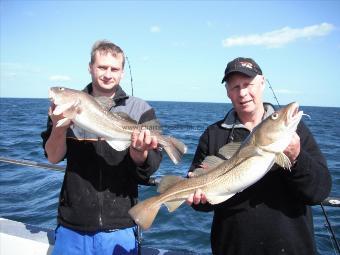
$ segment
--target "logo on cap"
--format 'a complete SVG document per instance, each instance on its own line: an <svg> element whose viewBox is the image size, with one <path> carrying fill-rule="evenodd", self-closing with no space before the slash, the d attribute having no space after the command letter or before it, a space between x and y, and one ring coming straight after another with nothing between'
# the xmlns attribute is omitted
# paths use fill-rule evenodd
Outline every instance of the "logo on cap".
<svg viewBox="0 0 340 255"><path fill-rule="evenodd" d="M248 62L239 62L242 67L247 67L245 68L253 69L253 64Z"/></svg>
<svg viewBox="0 0 340 255"><path fill-rule="evenodd" d="M249 58L242 58L240 57L235 59L228 63L226 68L225 70L225 74L223 78L222 83L226 81L230 75L231 74L236 72L245 74L246 75L250 77L254 77L257 75L262 75L262 71L258 65L253 59Z"/></svg>

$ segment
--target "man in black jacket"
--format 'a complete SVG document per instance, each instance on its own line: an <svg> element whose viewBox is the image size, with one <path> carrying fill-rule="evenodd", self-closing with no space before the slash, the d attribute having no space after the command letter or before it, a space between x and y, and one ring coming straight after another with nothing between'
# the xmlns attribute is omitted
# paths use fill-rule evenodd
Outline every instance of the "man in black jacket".
<svg viewBox="0 0 340 255"><path fill-rule="evenodd" d="M49 110L49 118L46 131L42 132L43 144L47 158L51 163L57 163L66 158L67 166L59 198L58 215L58 226L56 230L56 240L53 254L111 254L137 254L138 250L136 238L136 225L128 214L128 210L136 204L138 195L138 185L146 182L159 166L161 159L161 154L157 148L157 139L150 136L149 130L133 131L131 146L123 151L117 151L112 148L103 140L77 140L69 127L57 127L56 123L64 116L52 114L54 107L53 103ZM89 66L92 82L83 91L97 97L105 96L112 99L110 111L115 112L124 112L139 123L149 121L156 118L154 110L143 100L127 95L119 85L124 73L124 53L118 46L108 41L98 41L93 46Z"/></svg>
<svg viewBox="0 0 340 255"><path fill-rule="evenodd" d="M331 179L325 159L311 133L304 123L300 122L296 132L289 145L284 152L292 163L291 171L285 170L276 165L259 181L221 204L214 205L208 204L204 193L199 189L186 201L199 211L214 211L211 233L211 241L212 253L218 255L237 254L241 255L256 254L304 254L308 255L317 253L315 245L312 212L310 206L318 204L328 196L331 188ZM201 137L189 172L198 167L207 155L217 155L221 147L230 142L242 142L257 124L274 110L272 105L263 103L262 98L265 85L265 80L261 69L255 61L249 58L237 58L227 64L222 82L226 86L227 94L233 105L233 109L229 111L225 118L208 127Z"/></svg>

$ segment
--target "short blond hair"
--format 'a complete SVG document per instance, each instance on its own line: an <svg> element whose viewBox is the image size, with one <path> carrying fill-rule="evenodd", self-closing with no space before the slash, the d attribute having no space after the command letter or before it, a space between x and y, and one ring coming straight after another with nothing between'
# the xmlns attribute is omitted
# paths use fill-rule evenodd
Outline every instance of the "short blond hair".
<svg viewBox="0 0 340 255"><path fill-rule="evenodd" d="M122 65L123 69L124 68L125 62L125 55L122 49L118 46L111 42L107 40L99 40L95 42L92 48L91 55L91 59L90 64L93 64L95 60L96 53L98 52L106 54L110 53L114 56L116 57L117 55L121 54L123 58Z"/></svg>

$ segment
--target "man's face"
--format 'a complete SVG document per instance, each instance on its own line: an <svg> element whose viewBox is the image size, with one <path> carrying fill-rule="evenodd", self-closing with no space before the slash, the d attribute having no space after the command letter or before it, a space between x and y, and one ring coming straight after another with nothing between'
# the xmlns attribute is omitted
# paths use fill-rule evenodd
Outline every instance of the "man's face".
<svg viewBox="0 0 340 255"><path fill-rule="evenodd" d="M240 73L232 74L228 81L227 86L227 93L235 109L238 114L251 113L255 112L260 107L262 107L263 102L262 97L264 86L264 77L261 75L257 75L256 77L252 78Z"/></svg>
<svg viewBox="0 0 340 255"><path fill-rule="evenodd" d="M89 65L89 72L91 73L93 88L102 93L114 93L117 85L119 85L121 79L123 78L124 72L122 64L123 62L123 58L122 54L118 54L114 56L110 53L104 54L106 53L97 52L95 55L95 59L94 63Z"/></svg>

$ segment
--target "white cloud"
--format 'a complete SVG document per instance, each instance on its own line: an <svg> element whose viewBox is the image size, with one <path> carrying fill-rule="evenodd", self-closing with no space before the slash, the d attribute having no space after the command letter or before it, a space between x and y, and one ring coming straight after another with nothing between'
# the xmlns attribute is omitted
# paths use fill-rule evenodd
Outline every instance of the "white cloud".
<svg viewBox="0 0 340 255"><path fill-rule="evenodd" d="M155 25L151 27L150 28L150 32L155 33L159 33L161 30L159 26Z"/></svg>
<svg viewBox="0 0 340 255"><path fill-rule="evenodd" d="M285 27L281 29L268 32L261 34L254 34L242 36L235 36L224 39L222 42L223 47L243 46L256 45L272 48L276 47L280 47L284 45L295 41L299 39L305 38L310 39L316 37L324 36L328 35L331 31L335 29L334 25L327 23L323 23L315 25L299 28L295 28Z"/></svg>
<svg viewBox="0 0 340 255"><path fill-rule="evenodd" d="M275 92L279 94L300 94L300 91L291 90L285 89L275 89Z"/></svg>
<svg viewBox="0 0 340 255"><path fill-rule="evenodd" d="M69 81L72 79L68 76L60 75L53 75L49 77L49 80L55 82L62 82Z"/></svg>
<svg viewBox="0 0 340 255"><path fill-rule="evenodd" d="M29 75L36 75L41 73L41 68L37 66L35 66L31 64L22 63L8 62L2 62L0 63L1 73L3 75L12 76L12 77L16 76Z"/></svg>
<svg viewBox="0 0 340 255"><path fill-rule="evenodd" d="M1 64L0 62L1 69L9 71L7 70L9 70L21 72L27 72L36 73L40 73L41 71L40 67L34 66L30 64L26 64L11 62L2 62Z"/></svg>

